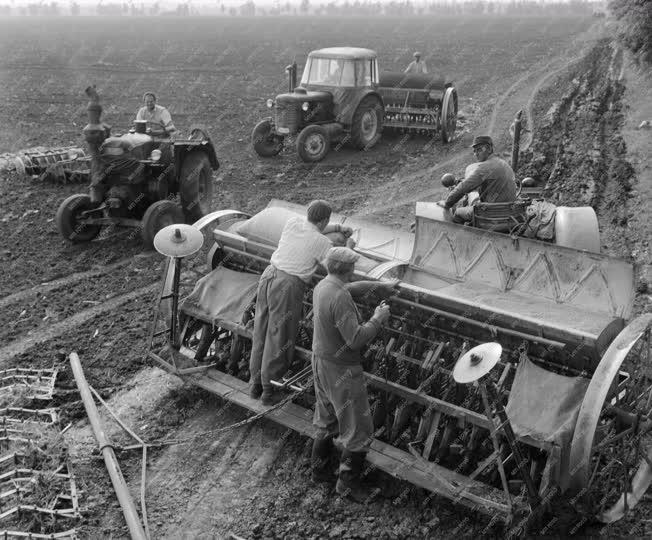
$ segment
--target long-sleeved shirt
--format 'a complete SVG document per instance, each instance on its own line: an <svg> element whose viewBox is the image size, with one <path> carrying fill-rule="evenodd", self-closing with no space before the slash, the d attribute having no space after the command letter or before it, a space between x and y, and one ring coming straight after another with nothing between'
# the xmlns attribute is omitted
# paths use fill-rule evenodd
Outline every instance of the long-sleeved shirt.
<svg viewBox="0 0 652 540"><path fill-rule="evenodd" d="M146 107L140 108L136 116L136 121L147 121L147 127L155 131L166 131L170 134L176 130L169 112L166 108L155 104L152 112Z"/></svg>
<svg viewBox="0 0 652 540"><path fill-rule="evenodd" d="M315 355L323 359L342 365L362 363L359 351L362 347L377 335L381 328L380 323L372 317L367 323L361 323L361 319L350 292L346 289L346 284L334 275L330 274L318 283L313 292L313 342L312 349Z"/></svg>
<svg viewBox="0 0 652 540"><path fill-rule="evenodd" d="M506 162L496 156L490 156L487 160L473 164L467 168L464 180L451 191L445 201L446 208L450 208L464 196L472 191L478 191L481 201L490 203L501 202L510 202L516 200L517 192L514 172Z"/></svg>
<svg viewBox="0 0 652 540"><path fill-rule="evenodd" d="M404 72L407 74L411 73L420 74L426 74L428 73L426 65L424 61L422 60L418 62L414 59L407 67Z"/></svg>

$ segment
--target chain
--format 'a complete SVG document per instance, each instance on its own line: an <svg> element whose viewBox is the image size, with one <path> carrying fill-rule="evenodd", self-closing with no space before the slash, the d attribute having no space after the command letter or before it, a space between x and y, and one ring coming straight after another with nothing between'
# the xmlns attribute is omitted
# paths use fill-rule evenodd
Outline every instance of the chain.
<svg viewBox="0 0 652 540"><path fill-rule="evenodd" d="M278 403L268 409L236 423L216 429L195 434L190 437L179 439L160 439L149 442L145 442L145 446L150 447L156 447L191 443L190 442L208 435L216 435L231 431L252 423L283 407L288 403L301 396L311 389L313 379L311 376L306 382L306 387L299 391L296 391L286 397ZM127 450L139 448L143 446L139 444L123 447L114 446L116 450ZM229 393L222 397L228 399Z"/></svg>

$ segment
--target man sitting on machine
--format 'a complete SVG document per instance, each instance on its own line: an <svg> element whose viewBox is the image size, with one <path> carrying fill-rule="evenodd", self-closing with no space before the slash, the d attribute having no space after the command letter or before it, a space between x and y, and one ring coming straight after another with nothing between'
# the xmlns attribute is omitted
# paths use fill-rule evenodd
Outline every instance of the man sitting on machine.
<svg viewBox="0 0 652 540"><path fill-rule="evenodd" d="M473 205L479 202L495 203L500 202L512 202L516 200L518 191L513 170L508 163L493 154L493 142L490 136L476 136L473 141L472 148L478 162L467 167L464 180L459 183L449 194L445 200L441 200L437 204L449 210L465 196L467 196L467 201L455 209L453 215L453 221L460 223L470 222L473 218ZM473 198L470 194L474 191L478 192L479 197Z"/></svg>
<svg viewBox="0 0 652 540"><path fill-rule="evenodd" d="M143 97L143 101L146 105L140 108L136 116L136 123L146 121L147 134L148 133L156 137L168 137L176 132L177 130L172 121L171 115L166 108L156 104L156 97L154 93L150 92L146 92Z"/></svg>

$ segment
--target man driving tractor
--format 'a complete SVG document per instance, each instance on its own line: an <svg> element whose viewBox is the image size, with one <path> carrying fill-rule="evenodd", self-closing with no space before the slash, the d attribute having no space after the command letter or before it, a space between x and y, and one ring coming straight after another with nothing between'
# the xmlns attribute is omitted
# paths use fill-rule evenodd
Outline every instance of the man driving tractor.
<svg viewBox="0 0 652 540"><path fill-rule="evenodd" d="M473 216L473 203L478 202L486 202L491 203L515 201L517 196L517 187L514 173L509 164L497 156L493 154L493 142L491 137L482 135L474 138L472 146L477 163L468 166L465 173L465 178L451 191L446 199L438 202L439 206L449 210L465 196L474 191L478 191L479 197L474 201L470 201L454 210L453 217L455 222L462 223L471 221Z"/></svg>
<svg viewBox="0 0 652 540"><path fill-rule="evenodd" d="M138 110L135 121L138 122L146 121L147 125L148 133L153 136L160 137L167 137L176 132L177 130L172 121L171 115L166 108L156 104L156 95L152 92L146 92L143 96L143 101L146 105Z"/></svg>

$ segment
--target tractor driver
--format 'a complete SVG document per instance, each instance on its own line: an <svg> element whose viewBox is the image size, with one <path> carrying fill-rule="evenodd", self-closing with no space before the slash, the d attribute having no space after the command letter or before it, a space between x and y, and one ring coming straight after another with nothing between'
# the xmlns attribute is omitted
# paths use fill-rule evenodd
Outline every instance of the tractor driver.
<svg viewBox="0 0 652 540"><path fill-rule="evenodd" d="M412 73L417 74L426 74L428 73L426 65L424 61L421 61L421 53L417 51L413 55L415 60L410 63L405 70L404 73L408 74Z"/></svg>
<svg viewBox="0 0 652 540"><path fill-rule="evenodd" d="M156 95L152 92L146 92L143 96L143 101L145 106L140 108L136 116L136 121L147 121L148 132L153 136L162 137L167 137L176 132L177 130L172 121L171 115L166 108L156 104Z"/></svg>
<svg viewBox="0 0 652 540"><path fill-rule="evenodd" d="M508 163L493 154L493 142L490 136L475 136L472 146L477 163L467 167L465 177L449 194L445 200L441 200L437 204L448 210L465 196L473 191L477 191L479 195L478 201L492 203L516 201L517 196L517 187L513 170ZM453 215L454 221L461 223L471 221L473 216L473 205L457 207Z"/></svg>

